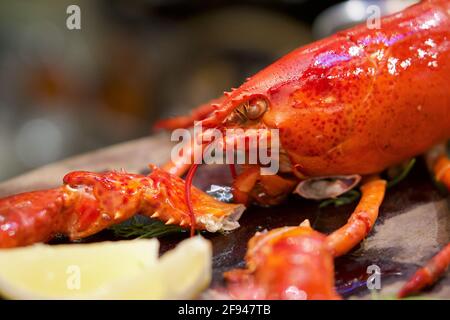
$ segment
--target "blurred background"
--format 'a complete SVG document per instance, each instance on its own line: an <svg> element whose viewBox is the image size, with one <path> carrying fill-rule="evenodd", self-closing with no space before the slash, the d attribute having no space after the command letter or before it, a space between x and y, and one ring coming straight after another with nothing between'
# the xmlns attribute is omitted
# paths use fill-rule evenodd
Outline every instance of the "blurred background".
<svg viewBox="0 0 450 320"><path fill-rule="evenodd" d="M185 113L196 105L218 96L225 90L239 85L248 76L295 48L366 19L366 9L371 3L379 5L383 13L394 12L411 3L410 1L267 0L263 1L197 0L1 0L0 5L0 181L36 167L79 153L116 143L151 134L154 121L161 118ZM67 7L74 4L81 8L81 30L69 30L66 25Z"/></svg>

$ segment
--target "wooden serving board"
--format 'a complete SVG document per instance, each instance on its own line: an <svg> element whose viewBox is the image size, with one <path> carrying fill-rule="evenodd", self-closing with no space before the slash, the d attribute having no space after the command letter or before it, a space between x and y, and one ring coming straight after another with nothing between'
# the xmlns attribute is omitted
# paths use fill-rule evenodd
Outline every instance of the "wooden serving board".
<svg viewBox="0 0 450 320"><path fill-rule="evenodd" d="M381 208L380 217L368 238L350 254L336 260L336 284L339 291L346 298L367 299L376 298L391 298L414 271L450 241L450 197L435 188L422 161L419 161L405 180L387 192L386 199ZM204 234L212 241L214 250L212 288L223 286L222 272L242 265L248 239L257 231L288 225L297 225L307 218L311 221L314 228L325 233L330 232L345 223L355 204L351 204L336 208L330 207L319 209L317 203L292 196L285 204L270 208L251 207L246 211L240 221L242 227L228 234ZM144 173L148 171L147 163L161 164L169 159L172 145L167 135L161 134L117 145L48 165L17 177L0 184L0 197L26 191L49 188L60 185L63 177L66 173L75 170L103 171L122 168L130 172ZM229 174L223 166L202 166L194 182L200 188L207 189L212 184L227 185L230 181ZM450 276L448 271L445 277L421 296L425 297L450 299ZM366 288L367 267L374 264L381 268L381 290L371 291ZM161 238L162 252L170 249L187 235L181 234ZM105 231L98 235L91 237L85 241L116 240L110 231Z"/></svg>

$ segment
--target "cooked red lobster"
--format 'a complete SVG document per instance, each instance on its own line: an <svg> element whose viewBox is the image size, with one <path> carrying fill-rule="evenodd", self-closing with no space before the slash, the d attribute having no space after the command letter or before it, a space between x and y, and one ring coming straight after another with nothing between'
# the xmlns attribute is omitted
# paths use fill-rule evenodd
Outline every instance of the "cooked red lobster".
<svg viewBox="0 0 450 320"><path fill-rule="evenodd" d="M375 222L385 191L385 184L380 180L375 189L366 185L367 176L375 175L410 158L423 153L450 138L450 0L426 0L401 12L381 19L381 29L369 29L363 24L293 51L247 80L244 84L210 103L201 106L188 116L170 119L159 123L159 127L168 128L189 127L197 120L204 126L223 130L233 128L258 129L278 129L280 140L279 163L280 169L278 175L260 175L259 165L245 165L234 180L233 191L235 200L243 203L276 204L293 191L305 197L317 199L337 196L355 186L363 175L363 196L357 210L345 226L328 236L327 245L335 257L348 252L366 236ZM446 246L425 268L420 270L398 295L405 296L435 281L446 269L450 261L450 246ZM450 165L442 147L430 163L436 178L449 188ZM173 174L181 174L190 167L189 178L195 171L196 165L190 166L188 161L167 163L164 168ZM271 268L262 262L255 268ZM192 157L193 152L187 151L184 158ZM358 211L361 206L366 209Z"/></svg>
<svg viewBox="0 0 450 320"><path fill-rule="evenodd" d="M382 19L380 29L369 29L363 24L293 51L247 80L242 86L194 110L191 115L162 121L157 127L169 129L189 127L197 120L206 128L229 129L262 129L253 133L260 135L262 130L278 130L280 142L278 175L261 175L260 164L246 164L232 170L234 175L233 192L235 201L245 204L275 205L294 191L304 197L319 199L338 196L361 183L362 196L359 204L347 224L327 237L322 236L304 226L273 238L283 250L274 252L281 258L295 256L297 251L312 264L285 264L286 274L276 271L284 265L273 264L276 259L257 250L248 254L248 271L227 274L235 288L244 288L248 283L260 293L256 297L273 298L286 298L286 286L292 281L292 286L305 292L307 297L338 298L333 289L331 258L346 253L365 238L375 223L387 183L378 177L379 173L410 158L423 153L450 138L450 0L426 0L399 13ZM168 175L157 169L147 177L122 173L97 174L89 173L72 173L65 178L65 186L54 190L19 195L0 200L0 247L10 247L48 240L55 232L63 232L75 238L91 234L109 225L123 220L138 211L158 217L166 221L199 229L218 230L216 216L222 225L236 227L236 220L243 208L216 202L190 185L197 166L191 164L192 160L167 163L163 168L172 175ZM450 262L450 246L446 246L399 294L404 296L431 283L444 272ZM450 188L450 166L444 150L434 155L431 163L436 179ZM324 267L326 279L313 284L316 264ZM271 270L280 275L283 285L276 285L277 277L270 277ZM191 150L183 154L185 160L191 160L195 151ZM184 174L189 169L185 183L174 176ZM298 279L294 275L302 272L311 279ZM303 252L308 241L315 250ZM290 240L299 241L298 245L288 245ZM222 141L225 146L236 141Z"/></svg>

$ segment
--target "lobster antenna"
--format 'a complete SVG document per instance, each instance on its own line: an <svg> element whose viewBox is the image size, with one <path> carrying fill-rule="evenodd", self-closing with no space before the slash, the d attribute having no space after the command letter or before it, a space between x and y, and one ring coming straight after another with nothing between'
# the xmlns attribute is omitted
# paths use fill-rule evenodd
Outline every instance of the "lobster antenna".
<svg viewBox="0 0 450 320"><path fill-rule="evenodd" d="M192 203L191 190L192 188L193 178L198 168L198 164L193 164L189 169L189 170L186 176L185 191L185 200L187 205L190 218L190 223L191 227L190 231L190 235L192 238L195 234L195 228L196 222L195 215Z"/></svg>
<svg viewBox="0 0 450 320"><path fill-rule="evenodd" d="M237 178L237 174L236 167L234 163L230 163L232 164L229 164L229 168L233 179L236 179Z"/></svg>
<svg viewBox="0 0 450 320"><path fill-rule="evenodd" d="M193 179L197 170L199 165L194 163L189 169L186 175L185 192L185 200L187 205L190 218L190 223L191 227L190 231L190 235L192 238L195 234L195 230L196 220L192 202L192 194L191 192L193 183ZM232 176L234 180L237 176L236 168L234 163L228 165ZM205 147L207 148L212 145L209 144Z"/></svg>

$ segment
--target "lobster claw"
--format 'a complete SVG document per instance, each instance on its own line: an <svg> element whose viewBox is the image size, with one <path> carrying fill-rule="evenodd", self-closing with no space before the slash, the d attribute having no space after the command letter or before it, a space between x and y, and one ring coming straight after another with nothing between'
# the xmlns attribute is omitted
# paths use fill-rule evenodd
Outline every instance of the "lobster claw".
<svg viewBox="0 0 450 320"><path fill-rule="evenodd" d="M55 233L61 232L63 229L64 216L60 214L64 205L64 192L62 186L61 188L25 193L13 196L0 200L0 248L7 248L28 245L37 242L45 242L51 239Z"/></svg>
<svg viewBox="0 0 450 320"><path fill-rule="evenodd" d="M313 230L307 222L297 227L283 227L255 234L248 243L248 250L246 255L247 269L237 269L224 273L225 278L228 282L228 293L232 298L241 299L287 299L294 300L317 299L340 299L334 288L334 276L333 257L326 245L325 236Z"/></svg>
<svg viewBox="0 0 450 320"><path fill-rule="evenodd" d="M69 173L64 178L64 186L50 190L29 192L0 199L0 248L5 248L28 245L33 243L49 241L55 234L64 234L73 239L80 239L96 233L114 224L120 223L139 213L155 218L170 224L178 224L186 228L191 225L184 192L186 183L181 179L153 166L153 172L147 176L122 172L97 173L81 171ZM215 232L221 230L232 230L239 227L238 220L245 209L244 205L223 203L215 199L198 189L192 187L192 203L196 219L195 228Z"/></svg>
<svg viewBox="0 0 450 320"><path fill-rule="evenodd" d="M66 199L65 210L71 212L67 215L71 218L67 223L65 232L70 238L75 239L83 238L96 233L112 225L125 221L140 211L142 195L151 182L147 177L123 172L115 172L97 173L80 171L67 174L64 178Z"/></svg>

